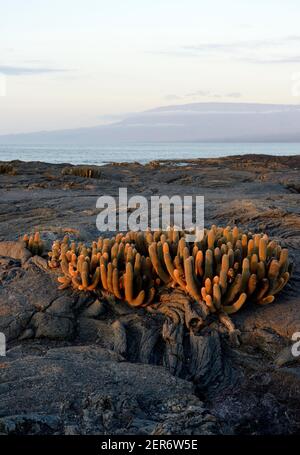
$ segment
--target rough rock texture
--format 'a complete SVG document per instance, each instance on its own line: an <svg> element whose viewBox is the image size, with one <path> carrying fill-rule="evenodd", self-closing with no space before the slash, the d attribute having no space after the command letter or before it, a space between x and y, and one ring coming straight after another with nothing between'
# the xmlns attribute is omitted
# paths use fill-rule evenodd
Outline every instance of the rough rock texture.
<svg viewBox="0 0 300 455"><path fill-rule="evenodd" d="M0 256L8 257L19 260L23 263L31 257L31 252L26 249L22 243L23 242L16 242L8 241L6 242L1 242L0 247Z"/></svg>
<svg viewBox="0 0 300 455"><path fill-rule="evenodd" d="M17 349L13 350L5 361L1 363L0 406L0 431L12 433L32 433L101 434L105 433L122 434L145 434L161 432L163 426L173 430L172 419L177 421L176 428L181 432L204 434L212 434L218 431L217 423L194 394L192 384L171 376L164 368L141 364L137 365L125 362L120 355L97 346L60 347L47 350L36 344L27 354ZM9 406L9 415L6 414Z"/></svg>
<svg viewBox="0 0 300 455"><path fill-rule="evenodd" d="M100 180L61 175L62 165L13 162L17 175L0 175L0 229L0 331L5 333L8 343L7 357L0 357L0 433L42 434L113 433L168 434L240 434L299 433L300 411L300 359L290 355L291 338L294 332L300 332L299 265L300 228L298 183L299 179L300 157L247 157L192 161L183 163L160 162L142 166L138 164L108 165L103 167ZM127 186L130 194L204 194L206 224L236 224L259 231L263 230L289 248L294 257L295 269L292 279L273 304L265 307L250 305L232 317L241 334L239 347L233 346L225 329L213 319L208 327L201 327L192 302L179 292L164 292L158 298L161 312L130 308L124 303L116 303L111 297L57 290L57 272L48 270L45 258L30 255L16 240L21 233L39 230L47 243L67 232L76 239L90 240L98 235L95 224L97 197L103 194L116 195L119 186Z"/></svg>

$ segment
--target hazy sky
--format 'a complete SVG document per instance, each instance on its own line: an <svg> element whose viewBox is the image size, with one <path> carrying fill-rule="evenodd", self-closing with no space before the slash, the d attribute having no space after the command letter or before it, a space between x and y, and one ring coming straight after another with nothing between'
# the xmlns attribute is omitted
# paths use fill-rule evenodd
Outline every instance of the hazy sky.
<svg viewBox="0 0 300 455"><path fill-rule="evenodd" d="M91 126L118 119L127 113L150 109L161 105L208 101L255 102L300 104L300 97L293 96L292 90L300 79L300 0L204 0L21 0L0 0L0 96L0 116L0 134L19 132Z"/></svg>

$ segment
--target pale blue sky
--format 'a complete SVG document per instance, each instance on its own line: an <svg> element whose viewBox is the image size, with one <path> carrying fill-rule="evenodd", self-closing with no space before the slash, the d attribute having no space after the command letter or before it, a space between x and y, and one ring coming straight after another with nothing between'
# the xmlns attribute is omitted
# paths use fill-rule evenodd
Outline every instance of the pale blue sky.
<svg viewBox="0 0 300 455"><path fill-rule="evenodd" d="M72 1L68 0L0 0L0 84L6 84L6 96L0 96L0 134L28 131L59 129L94 125L122 117L125 113L149 109L162 105L210 101L281 103L300 104L300 98L292 96L293 77L300 77L300 0L225 1L173 0L97 0Z"/></svg>

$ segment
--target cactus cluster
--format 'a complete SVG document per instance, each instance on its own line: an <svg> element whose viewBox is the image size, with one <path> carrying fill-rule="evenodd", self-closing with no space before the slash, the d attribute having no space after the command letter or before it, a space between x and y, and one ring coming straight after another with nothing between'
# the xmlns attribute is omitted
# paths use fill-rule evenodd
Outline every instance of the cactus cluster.
<svg viewBox="0 0 300 455"><path fill-rule="evenodd" d="M44 244L40 237L40 233L35 231L34 235L31 235L25 234L22 239L24 243L24 246L34 255L42 255L44 251Z"/></svg>
<svg viewBox="0 0 300 455"><path fill-rule="evenodd" d="M125 236L121 233L111 239L106 239L100 238L89 247L81 243L70 242L69 237L65 236L62 242L55 241L52 246L52 251L48 253L50 258L48 264L50 268L60 267L64 275L58 278L60 285L60 289L64 289L70 286L81 291L92 291L99 287L103 290L113 294L116 298L125 300L132 306L141 306L149 304L153 300L155 293L154 280L150 258L143 255L136 249L136 233L129 233ZM147 248L145 244L142 248Z"/></svg>
<svg viewBox="0 0 300 455"><path fill-rule="evenodd" d="M64 275L58 278L61 290L70 286L81 291L89 291L100 289L114 295L118 299L126 300L131 306L145 306L151 303L159 286L179 287L199 303L206 314L213 313L232 314L239 310L247 300L263 305L273 302L275 296L285 285L289 279L291 270L287 249L282 249L276 241L270 240L266 234L243 233L236 227L221 228L213 225L210 230L205 230L202 240L194 243L186 243L184 233L171 229L167 232L157 231L119 233L111 239L100 238L90 246L73 242L66 236L62 242L54 241L50 254L49 267L53 268L60 267Z"/></svg>
<svg viewBox="0 0 300 455"><path fill-rule="evenodd" d="M99 179L101 176L101 171L98 169L94 167L82 166L75 166L73 167L67 167L63 168L62 173L62 175L70 175L82 177L87 178L92 178Z"/></svg>

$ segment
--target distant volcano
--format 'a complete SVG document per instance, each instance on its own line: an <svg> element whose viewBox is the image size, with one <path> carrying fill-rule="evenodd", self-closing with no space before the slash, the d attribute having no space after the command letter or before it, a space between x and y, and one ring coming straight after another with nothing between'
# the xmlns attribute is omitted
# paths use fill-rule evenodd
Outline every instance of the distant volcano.
<svg viewBox="0 0 300 455"><path fill-rule="evenodd" d="M45 145L55 144L60 145L64 144L93 145L117 142L195 142L300 142L300 105L288 105L237 103L194 103L191 104L168 106L158 108L131 115L121 121L112 124L85 128L53 131L44 131L32 133L0 136L0 144Z"/></svg>

